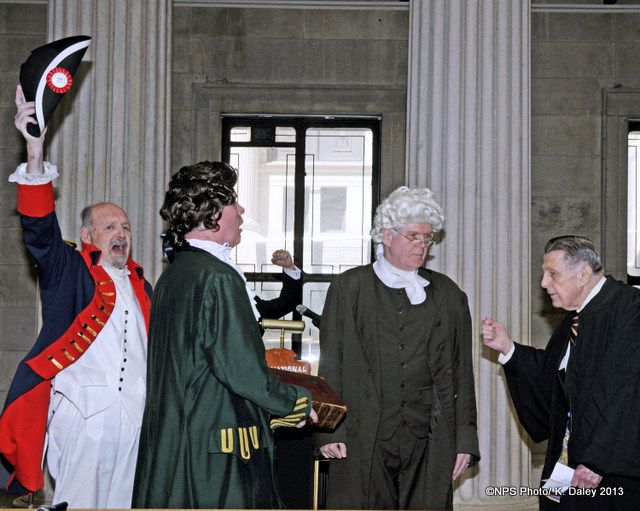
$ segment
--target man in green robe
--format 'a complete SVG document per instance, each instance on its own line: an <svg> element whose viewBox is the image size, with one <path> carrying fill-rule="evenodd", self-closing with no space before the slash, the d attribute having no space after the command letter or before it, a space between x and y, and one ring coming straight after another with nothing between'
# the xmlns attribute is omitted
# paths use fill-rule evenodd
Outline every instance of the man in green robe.
<svg viewBox="0 0 640 511"><path fill-rule="evenodd" d="M172 177L160 215L171 225L169 234L176 243L174 261L161 275L152 307L148 359L147 395L132 504L133 508L278 508L280 504L273 478L273 427L303 425L308 416L315 420L309 392L305 389L281 383L266 366L263 344L256 319L258 314L242 273L231 260L228 251L240 241L243 208L237 202L234 189L238 173L229 165L217 162L203 162L181 169Z"/></svg>

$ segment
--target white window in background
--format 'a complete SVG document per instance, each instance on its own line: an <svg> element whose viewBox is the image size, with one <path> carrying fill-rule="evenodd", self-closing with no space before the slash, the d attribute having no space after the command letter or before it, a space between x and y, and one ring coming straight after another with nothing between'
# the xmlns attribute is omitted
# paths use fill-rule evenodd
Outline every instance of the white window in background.
<svg viewBox="0 0 640 511"><path fill-rule="evenodd" d="M320 233L345 232L345 214L347 207L347 189L344 187L320 187Z"/></svg>
<svg viewBox="0 0 640 511"><path fill-rule="evenodd" d="M627 241L627 273L631 282L636 282L640 277L640 131L630 131L628 138L628 202Z"/></svg>
<svg viewBox="0 0 640 511"><path fill-rule="evenodd" d="M245 207L242 241L231 253L236 262L247 274L248 282L258 294L267 299L277 297L282 284L274 280L272 274L280 275L281 269L270 262L271 252L284 247L297 257L305 274L302 303L321 314L329 284L334 276L350 268L368 263L372 257L369 233L374 195L374 184L379 178L379 151L377 146L379 119L328 120L313 118L242 118L231 116L223 121L223 154L239 172L237 190L239 202ZM301 358L310 362L316 372L319 353L318 330L308 322L309 329L302 334ZM279 346L279 332L266 331L263 339L267 348ZM302 232L294 232L294 226L302 225ZM299 150L305 158L296 158Z"/></svg>

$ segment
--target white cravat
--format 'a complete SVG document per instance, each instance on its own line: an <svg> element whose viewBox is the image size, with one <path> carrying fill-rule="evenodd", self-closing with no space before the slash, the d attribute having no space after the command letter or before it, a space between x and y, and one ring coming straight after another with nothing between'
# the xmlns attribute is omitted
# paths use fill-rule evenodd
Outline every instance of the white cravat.
<svg viewBox="0 0 640 511"><path fill-rule="evenodd" d="M230 266L241 276L245 283L245 287L249 300L251 306L256 319L259 320L260 315L256 307L255 294L250 288L243 272L235 263L230 256L230 252L231 248L228 243L222 244L222 245L213 241L197 239L188 239L187 241L190 245L206 251Z"/></svg>
<svg viewBox="0 0 640 511"><path fill-rule="evenodd" d="M386 286L397 289L404 288L411 305L415 305L423 303L426 298L426 293L425 288L430 282L418 275L418 269L407 271L398 269L389 263L380 253L377 261L373 263L373 269L377 276Z"/></svg>

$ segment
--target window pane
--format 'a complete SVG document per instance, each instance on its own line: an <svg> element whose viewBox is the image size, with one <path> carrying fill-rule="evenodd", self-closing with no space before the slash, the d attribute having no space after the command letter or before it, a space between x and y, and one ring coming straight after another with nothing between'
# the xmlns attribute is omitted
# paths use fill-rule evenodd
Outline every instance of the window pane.
<svg viewBox="0 0 640 511"><path fill-rule="evenodd" d="M230 136L230 142L250 142L251 138L251 127L235 127L231 129Z"/></svg>
<svg viewBox="0 0 640 511"><path fill-rule="evenodd" d="M304 272L336 274L349 268L370 262L370 217L372 197L371 183L372 169L372 133L370 129L360 128L313 128L306 131L305 171L306 175L305 190L309 198L305 203Z"/></svg>
<svg viewBox="0 0 640 511"><path fill-rule="evenodd" d="M296 135L295 128L289 127L276 127L275 136L275 141L279 143L295 143Z"/></svg>
<svg viewBox="0 0 640 511"><path fill-rule="evenodd" d="M246 210L243 216L244 222L242 226L242 242L231 252L236 262L245 272L281 272L281 267L271 264L271 254L278 249L287 249L293 254L294 180L295 148L287 148L253 147L231 147L230 156L230 164L238 169L239 175L237 187L238 201Z"/></svg>
<svg viewBox="0 0 640 511"><path fill-rule="evenodd" d="M346 192L346 187L320 187L321 207L322 215L320 219L320 233L341 232L345 232Z"/></svg>

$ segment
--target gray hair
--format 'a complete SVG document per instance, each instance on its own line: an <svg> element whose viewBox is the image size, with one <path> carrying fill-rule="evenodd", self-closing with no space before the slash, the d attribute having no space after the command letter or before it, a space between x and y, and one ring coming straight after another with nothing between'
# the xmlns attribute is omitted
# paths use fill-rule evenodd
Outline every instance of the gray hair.
<svg viewBox="0 0 640 511"><path fill-rule="evenodd" d="M81 222L81 228L84 227L90 229L93 227L92 216L93 205L89 205L82 209L80 214Z"/></svg>
<svg viewBox="0 0 640 511"><path fill-rule="evenodd" d="M395 190L378 206L370 233L372 240L376 243L382 243L384 229L394 229L410 223L427 223L432 225L435 232L441 230L444 222L444 216L441 206L437 203L435 194L429 188L412 188L401 186Z"/></svg>
<svg viewBox="0 0 640 511"><path fill-rule="evenodd" d="M567 235L554 238L548 241L544 250L544 255L552 251L561 251L565 254L565 258L571 266L575 266L581 263L585 263L589 265L595 274L603 271L600 255L596 249L592 241L588 238L574 235Z"/></svg>

